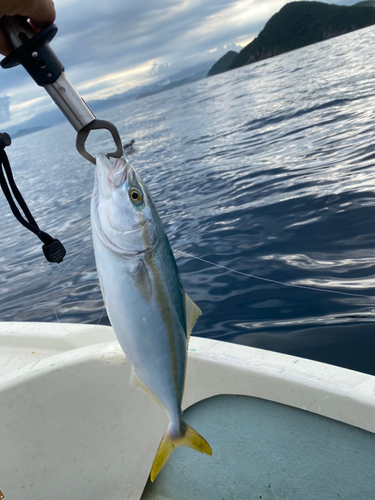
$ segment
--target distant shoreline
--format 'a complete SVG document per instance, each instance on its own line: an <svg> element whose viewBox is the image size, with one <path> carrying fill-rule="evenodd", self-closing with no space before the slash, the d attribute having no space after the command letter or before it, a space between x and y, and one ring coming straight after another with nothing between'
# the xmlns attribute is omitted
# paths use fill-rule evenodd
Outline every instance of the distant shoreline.
<svg viewBox="0 0 375 500"><path fill-rule="evenodd" d="M314 1L307 1L291 2L287 4L277 13L271 17L257 37L245 47L234 57L232 52L230 57L226 54L215 63L206 76L211 76L257 62L338 36L371 26L375 24L375 0L369 0L350 6L342 6Z"/></svg>

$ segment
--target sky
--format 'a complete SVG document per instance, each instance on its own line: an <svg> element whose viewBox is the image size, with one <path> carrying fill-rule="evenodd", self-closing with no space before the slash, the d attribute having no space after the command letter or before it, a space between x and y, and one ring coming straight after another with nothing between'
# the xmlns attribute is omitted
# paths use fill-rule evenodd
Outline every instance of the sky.
<svg viewBox="0 0 375 500"><path fill-rule="evenodd" d="M87 0L55 0L57 17L55 22L59 30L51 46L65 67L66 74L85 100L100 99L124 92L135 87L161 80L183 69L206 61L217 60L228 50L238 51L256 37L270 17L289 2L282 0ZM43 88L38 87L22 67L4 70L0 68L0 118L3 131L8 126L20 123L55 106ZM328 3L351 6L359 0L332 0Z"/></svg>

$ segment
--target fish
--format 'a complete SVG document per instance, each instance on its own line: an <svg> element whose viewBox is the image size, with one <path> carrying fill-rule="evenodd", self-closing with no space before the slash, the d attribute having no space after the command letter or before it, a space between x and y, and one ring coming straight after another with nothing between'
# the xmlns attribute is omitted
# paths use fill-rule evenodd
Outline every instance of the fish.
<svg viewBox="0 0 375 500"><path fill-rule="evenodd" d="M167 430L159 445L151 470L150 478L153 482L174 450L182 445L211 456L213 451L207 441L183 420L181 406L185 382L188 339L201 311L184 290L172 250L155 205L144 182L125 157L116 159L113 165L106 155L99 153L96 158L96 173L91 205L91 222L95 260L104 301L109 318L119 343L132 366L130 383L145 390L168 413L169 421Z"/></svg>

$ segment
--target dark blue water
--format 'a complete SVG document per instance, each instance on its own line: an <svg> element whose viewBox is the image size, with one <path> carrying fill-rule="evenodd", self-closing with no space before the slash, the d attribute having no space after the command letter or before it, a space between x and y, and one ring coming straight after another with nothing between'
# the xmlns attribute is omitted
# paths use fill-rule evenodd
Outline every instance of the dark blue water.
<svg viewBox="0 0 375 500"><path fill-rule="evenodd" d="M286 283L322 289L316 291L261 281L176 254L185 289L204 312L193 333L198 335L292 354L375 374L375 235L374 224L375 198L375 51L375 27L356 32L110 110L99 117L115 121L125 142L134 137L137 143L130 160L149 185L173 247L242 272ZM0 297L1 321L57 321L55 310L61 322L97 323L103 307L93 259L89 211L95 169L75 152L75 133L67 124L15 140L9 151L16 178L40 226L65 243L68 255L62 265L45 263L38 240L17 223L1 198ZM105 132L97 132L89 145L93 151L108 151L112 146ZM325 290L364 295L356 297L323 292ZM108 323L105 313L100 322Z"/></svg>

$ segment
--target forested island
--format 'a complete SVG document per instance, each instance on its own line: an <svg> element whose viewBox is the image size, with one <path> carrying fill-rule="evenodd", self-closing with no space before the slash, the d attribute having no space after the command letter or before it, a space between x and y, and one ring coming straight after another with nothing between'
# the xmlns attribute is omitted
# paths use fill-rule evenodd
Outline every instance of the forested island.
<svg viewBox="0 0 375 500"><path fill-rule="evenodd" d="M218 61L210 70L207 76L233 69L278 55L315 43L375 24L375 13L374 2L368 1L363 1L351 6L342 6L313 1L300 1L286 4L281 10L269 19L264 28L255 39L240 51L231 63L225 64L230 58L225 59L226 55Z"/></svg>

